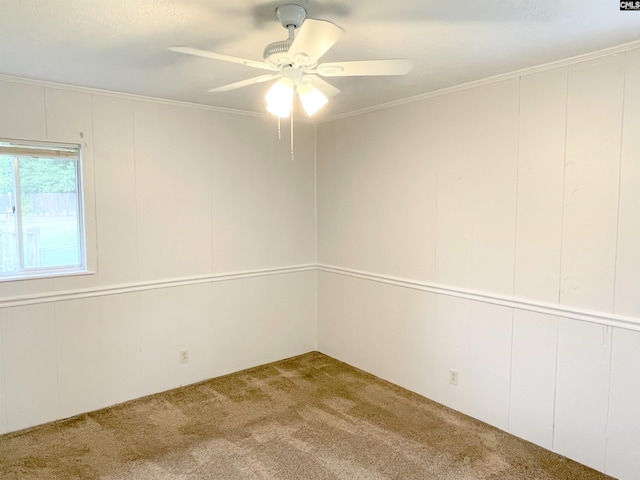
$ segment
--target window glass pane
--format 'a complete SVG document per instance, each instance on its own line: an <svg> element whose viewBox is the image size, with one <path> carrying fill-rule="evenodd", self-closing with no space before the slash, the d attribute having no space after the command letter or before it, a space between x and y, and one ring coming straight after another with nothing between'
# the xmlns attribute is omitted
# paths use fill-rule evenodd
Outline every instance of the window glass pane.
<svg viewBox="0 0 640 480"><path fill-rule="evenodd" d="M18 270L18 253L17 228L15 210L15 203L16 197L15 192L14 169L14 157L0 155L0 274L8 272L14 272Z"/></svg>
<svg viewBox="0 0 640 480"><path fill-rule="evenodd" d="M81 265L79 241L80 237L78 213L77 164L75 160L19 157L19 177L23 242L23 256L24 268L49 268L75 266Z"/></svg>

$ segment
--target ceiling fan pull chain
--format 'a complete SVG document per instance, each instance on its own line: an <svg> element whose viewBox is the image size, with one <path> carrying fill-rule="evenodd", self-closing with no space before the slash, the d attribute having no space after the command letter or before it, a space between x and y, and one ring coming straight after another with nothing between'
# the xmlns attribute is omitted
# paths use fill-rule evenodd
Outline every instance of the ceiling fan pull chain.
<svg viewBox="0 0 640 480"><path fill-rule="evenodd" d="M281 140L281 117L277 117L278 125L278 138L280 142Z"/></svg>
<svg viewBox="0 0 640 480"><path fill-rule="evenodd" d="M291 160L293 163L294 159L294 114L293 105L292 107L290 119L291 133Z"/></svg>

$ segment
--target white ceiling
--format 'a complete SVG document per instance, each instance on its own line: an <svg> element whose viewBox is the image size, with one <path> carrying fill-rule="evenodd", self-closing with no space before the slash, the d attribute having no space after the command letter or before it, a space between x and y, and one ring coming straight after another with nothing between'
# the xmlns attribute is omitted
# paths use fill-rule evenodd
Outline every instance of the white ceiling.
<svg viewBox="0 0 640 480"><path fill-rule="evenodd" d="M275 6L284 3L298 3L306 6L310 17L333 21L347 30L340 41L323 57L323 61L375 59L405 57L413 62L414 70L405 77L359 78L329 78L343 93L333 99L323 115L336 115L622 44L640 40L640 11L619 11L619 0L297 0L46 0L0 0L0 74L144 95L251 111L264 111L263 95L269 84L261 84L225 93L206 93L207 89L264 73L246 66L177 54L166 49L173 45L186 45L261 61L264 45L286 38L286 32L275 19Z"/></svg>

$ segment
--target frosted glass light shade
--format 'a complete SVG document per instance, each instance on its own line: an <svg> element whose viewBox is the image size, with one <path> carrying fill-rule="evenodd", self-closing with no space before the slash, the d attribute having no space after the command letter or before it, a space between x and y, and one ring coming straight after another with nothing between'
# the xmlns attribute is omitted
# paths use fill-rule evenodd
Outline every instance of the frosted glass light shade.
<svg viewBox="0 0 640 480"><path fill-rule="evenodd" d="M294 86L292 82L286 78L282 78L272 85L265 97L267 104L267 110L278 117L285 118L289 117L292 108L294 91Z"/></svg>
<svg viewBox="0 0 640 480"><path fill-rule="evenodd" d="M310 83L304 83L298 87L298 92L300 100L308 116L312 116L328 103L328 98L318 89Z"/></svg>

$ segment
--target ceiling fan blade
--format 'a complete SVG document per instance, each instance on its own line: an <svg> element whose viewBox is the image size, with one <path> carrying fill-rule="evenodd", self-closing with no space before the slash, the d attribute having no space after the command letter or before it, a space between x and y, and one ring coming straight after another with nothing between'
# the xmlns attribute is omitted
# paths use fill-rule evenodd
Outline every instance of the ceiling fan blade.
<svg viewBox="0 0 640 480"><path fill-rule="evenodd" d="M300 64L305 64L316 63L318 59L324 55L340 38L344 31L342 28L331 22L322 20L307 19L299 29L288 51L288 55L291 60Z"/></svg>
<svg viewBox="0 0 640 480"><path fill-rule="evenodd" d="M304 78L309 80L311 84L323 93L326 97L330 98L337 95L337 94L341 93L341 90L335 87L321 78L315 75L306 75Z"/></svg>
<svg viewBox="0 0 640 480"><path fill-rule="evenodd" d="M278 77L278 74L268 74L266 75L258 76L249 79L228 84L210 89L209 92L223 92L232 90L255 84L269 81Z"/></svg>
<svg viewBox="0 0 640 480"><path fill-rule="evenodd" d="M325 77L354 76L374 76L397 75L405 75L411 71L412 67L412 63L406 59L389 59L385 60L352 61L346 62L325 63L318 65L316 69L317 73Z"/></svg>
<svg viewBox="0 0 640 480"><path fill-rule="evenodd" d="M225 61L245 65L250 67L272 71L278 71L278 68L269 64L263 62L246 59L239 57L231 56L217 53L195 48L183 46L168 47L170 51L213 59Z"/></svg>

